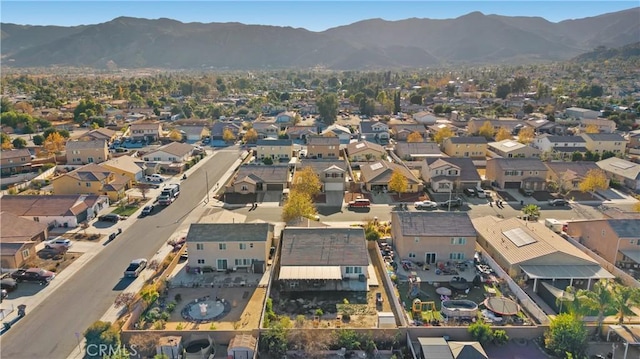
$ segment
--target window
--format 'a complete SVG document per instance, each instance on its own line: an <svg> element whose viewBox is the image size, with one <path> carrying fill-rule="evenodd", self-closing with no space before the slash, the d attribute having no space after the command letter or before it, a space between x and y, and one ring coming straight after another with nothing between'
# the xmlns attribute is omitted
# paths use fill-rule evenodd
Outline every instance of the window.
<svg viewBox="0 0 640 359"><path fill-rule="evenodd" d="M219 243L219 250L226 250L226 243Z"/></svg>
<svg viewBox="0 0 640 359"><path fill-rule="evenodd" d="M197 243L196 246L196 250L204 250L204 244L202 243Z"/></svg>
<svg viewBox="0 0 640 359"><path fill-rule="evenodd" d="M253 248L254 244L253 246L253 243L250 243L250 248Z"/></svg>
<svg viewBox="0 0 640 359"><path fill-rule="evenodd" d="M203 259L198 259L197 262L197 264L205 264L205 260Z"/></svg>
<svg viewBox="0 0 640 359"><path fill-rule="evenodd" d="M416 254L412 252L411 252L408 254L409 258L416 258Z"/></svg>
<svg viewBox="0 0 640 359"><path fill-rule="evenodd" d="M93 163L94 162L94 158L92 157L88 157L87 161L89 162L87 163Z"/></svg>
<svg viewBox="0 0 640 359"><path fill-rule="evenodd" d="M246 185L242 185L241 187L241 191L248 191L248 187Z"/></svg>
<svg viewBox="0 0 640 359"><path fill-rule="evenodd" d="M415 243L419 243L420 239L419 237L414 237L414 239Z"/></svg>
<svg viewBox="0 0 640 359"><path fill-rule="evenodd" d="M33 219L35 222L39 222L39 217L33 217Z"/></svg>
<svg viewBox="0 0 640 359"><path fill-rule="evenodd" d="M85 183L86 187L91 187L91 183L89 182L87 182Z"/></svg>
<svg viewBox="0 0 640 359"><path fill-rule="evenodd" d="M459 253L450 253L449 258L451 260L464 260L464 257L465 259L464 253L457 252Z"/></svg>
<svg viewBox="0 0 640 359"><path fill-rule="evenodd" d="M239 249L241 250L245 250L247 248L246 243L240 243L239 245Z"/></svg>
<svg viewBox="0 0 640 359"><path fill-rule="evenodd" d="M457 237L459 238L451 238L451 245L465 245L466 243L466 238L462 237Z"/></svg>
<svg viewBox="0 0 640 359"><path fill-rule="evenodd" d="M346 269L346 274L361 274L362 272L362 267L357 267L347 266Z"/></svg>
<svg viewBox="0 0 640 359"><path fill-rule="evenodd" d="M29 250L30 249L26 249L22 251L22 254L23 258L28 258L30 253Z"/></svg>

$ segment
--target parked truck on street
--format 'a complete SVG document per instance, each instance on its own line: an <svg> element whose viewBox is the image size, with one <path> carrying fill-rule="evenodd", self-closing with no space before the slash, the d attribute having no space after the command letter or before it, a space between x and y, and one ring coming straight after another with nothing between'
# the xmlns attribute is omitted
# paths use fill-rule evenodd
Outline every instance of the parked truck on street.
<svg viewBox="0 0 640 359"><path fill-rule="evenodd" d="M158 198L158 203L161 205L165 206L169 205L179 196L180 192L180 185L178 184L173 184L165 187Z"/></svg>

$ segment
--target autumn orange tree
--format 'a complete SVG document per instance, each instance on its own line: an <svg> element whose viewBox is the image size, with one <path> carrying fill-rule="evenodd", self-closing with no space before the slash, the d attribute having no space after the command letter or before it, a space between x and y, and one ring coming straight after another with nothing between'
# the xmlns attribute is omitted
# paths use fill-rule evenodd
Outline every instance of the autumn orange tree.
<svg viewBox="0 0 640 359"><path fill-rule="evenodd" d="M397 169L393 171L390 179L388 185L390 191L398 193L399 194L407 192L408 186L408 180L400 170Z"/></svg>
<svg viewBox="0 0 640 359"><path fill-rule="evenodd" d="M49 134L45 140L43 146L45 150L48 154L58 154L64 150L65 146L65 138L57 132L52 132L54 133Z"/></svg>
<svg viewBox="0 0 640 359"><path fill-rule="evenodd" d="M495 133L494 127L490 121L485 121L478 131L478 135L485 137L487 139L492 139Z"/></svg>
<svg viewBox="0 0 640 359"><path fill-rule="evenodd" d="M282 209L282 220L285 222L289 222L293 220L301 217L314 215L317 212L312 200L312 197L305 193L300 191L294 190L290 192L289 196L285 202Z"/></svg>
<svg viewBox="0 0 640 359"><path fill-rule="evenodd" d="M419 142L423 142L423 138L421 134L419 132L415 131L415 132L410 133L407 138L407 142L412 143Z"/></svg>
<svg viewBox="0 0 640 359"><path fill-rule="evenodd" d="M580 182L579 187L580 191L585 192L591 192L595 191L599 189L604 189L608 188L609 181L604 171L600 169L590 169L587 173L582 181Z"/></svg>
<svg viewBox="0 0 640 359"><path fill-rule="evenodd" d="M246 143L254 143L256 142L258 138L258 134L256 130L252 128L251 128L247 130L244 135L243 140Z"/></svg>
<svg viewBox="0 0 640 359"><path fill-rule="evenodd" d="M315 172L312 167L307 166L298 171L295 174L292 183L292 190L297 191L304 193L308 195L312 198L317 195L320 191L322 184L319 177Z"/></svg>
<svg viewBox="0 0 640 359"><path fill-rule="evenodd" d="M598 126L593 124L586 126L585 131L585 133L590 134L595 134L600 133L600 130Z"/></svg>
<svg viewBox="0 0 640 359"><path fill-rule="evenodd" d="M440 145L445 139L453 137L453 131L448 127L443 127L438 130L434 136L434 141Z"/></svg>
<svg viewBox="0 0 640 359"><path fill-rule="evenodd" d="M507 129L503 127L501 127L497 132L495 136L495 140L497 141L501 141L512 138L511 132Z"/></svg>
<svg viewBox="0 0 640 359"><path fill-rule="evenodd" d="M231 142L235 141L236 137L232 131L230 129L226 128L223 131L223 140L226 142Z"/></svg>
<svg viewBox="0 0 640 359"><path fill-rule="evenodd" d="M524 127L519 131L518 136L518 142L522 143L523 144L529 144L533 141L535 133L534 132L533 128L529 127Z"/></svg>

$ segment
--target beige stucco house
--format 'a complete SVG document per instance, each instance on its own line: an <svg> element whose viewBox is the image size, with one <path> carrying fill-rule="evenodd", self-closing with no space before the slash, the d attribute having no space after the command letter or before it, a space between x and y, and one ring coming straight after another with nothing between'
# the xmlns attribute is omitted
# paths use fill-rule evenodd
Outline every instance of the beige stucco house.
<svg viewBox="0 0 640 359"><path fill-rule="evenodd" d="M138 121L130 124L129 129L129 135L135 140L142 140L148 142L156 142L163 135L162 126L161 122L151 121Z"/></svg>
<svg viewBox="0 0 640 359"><path fill-rule="evenodd" d="M585 220L568 222L566 233L571 236L609 262L619 267L628 268L640 268L640 221L636 219L598 219L596 220Z"/></svg>
<svg viewBox="0 0 640 359"><path fill-rule="evenodd" d="M253 194L270 190L281 191L289 186L289 167L285 165L244 165L239 167L237 174L227 192L243 194Z"/></svg>
<svg viewBox="0 0 640 359"><path fill-rule="evenodd" d="M349 161L353 162L370 161L374 161L380 159L385 159L387 155L385 149L381 145L367 141L361 141L357 142L354 142L347 144L346 151L348 155Z"/></svg>
<svg viewBox="0 0 640 359"><path fill-rule="evenodd" d="M479 188L481 184L481 178L471 158L462 158L446 157L444 158L429 158L424 161L421 170L422 179L429 184L434 192L440 192L447 193L454 189L475 188Z"/></svg>
<svg viewBox="0 0 640 359"><path fill-rule="evenodd" d="M52 182L54 194L86 194L107 195L110 201L117 201L124 198L126 190L131 187L131 181L128 177L117 174L108 169L95 164L88 164L73 171L54 178Z"/></svg>
<svg viewBox="0 0 640 359"><path fill-rule="evenodd" d="M487 161L486 172L486 179L490 180L494 185L504 189L532 189L538 191L546 190L546 182L548 169L540 159L518 158L494 158Z"/></svg>
<svg viewBox="0 0 640 359"><path fill-rule="evenodd" d="M100 164L103 167L113 172L127 177L133 182L142 181L144 178L146 167L144 163L128 155L127 155L114 158Z"/></svg>
<svg viewBox="0 0 640 359"><path fill-rule="evenodd" d="M261 161L266 158L272 159L274 163L281 162L289 162L293 155L293 145L291 140L283 139L272 139L268 138L258 140L256 146L255 150L257 153L256 158Z"/></svg>
<svg viewBox="0 0 640 359"><path fill-rule="evenodd" d="M432 264L451 261L451 262L473 260L475 250L477 233L467 213L459 212L405 212L393 211L392 216L392 232L393 244L399 259Z"/></svg>
<svg viewBox="0 0 640 359"><path fill-rule="evenodd" d="M640 192L640 164L616 157L612 157L596 162L596 165L604 171L610 179L622 184L633 191Z"/></svg>
<svg viewBox="0 0 640 359"><path fill-rule="evenodd" d="M368 163L360 165L360 182L363 183L364 187L367 191L389 191L389 186L388 185L394 171L400 171L407 180L407 193L413 193L422 191L423 185L421 181L409 170L403 165L382 160L372 163Z"/></svg>
<svg viewBox="0 0 640 359"><path fill-rule="evenodd" d="M481 136L474 136L470 137L454 137L448 138L443 141L443 152L452 157L460 157L478 159L485 159L487 151L487 140Z"/></svg>
<svg viewBox="0 0 640 359"><path fill-rule="evenodd" d="M14 149L10 150L4 150L0 151L0 167L2 175L9 175L29 171L31 168L31 154L28 149Z"/></svg>
<svg viewBox="0 0 640 359"><path fill-rule="evenodd" d="M489 151L494 153L499 156L505 158L540 158L542 151L536 148L518 142L510 139L506 139L501 141L495 142L489 142L487 145Z"/></svg>
<svg viewBox="0 0 640 359"><path fill-rule="evenodd" d="M188 260L190 268L211 269L215 271L236 270L244 270L251 272L263 273L265 269L273 239L273 225L266 223L195 223L190 225L186 240L189 256Z"/></svg>
<svg viewBox="0 0 640 359"><path fill-rule="evenodd" d="M191 156L193 154L194 148L191 144L176 142L172 142L168 144L160 147L154 151L148 153L143 156L144 161L156 162L177 163L182 163L188 160Z"/></svg>
<svg viewBox="0 0 640 359"><path fill-rule="evenodd" d="M336 136L307 136L307 157L312 158L323 159L337 159L340 154L340 139Z"/></svg>
<svg viewBox="0 0 640 359"><path fill-rule="evenodd" d="M581 135L585 141L585 147L590 151L594 153L612 152L618 155L623 155L626 150L626 145L627 141L620 135L616 133L601 133L593 134L585 133Z"/></svg>
<svg viewBox="0 0 640 359"><path fill-rule="evenodd" d="M548 168L547 177L547 181L554 184L556 186L562 191L574 191L579 190L579 186L587 174L590 170L599 169L596 163L588 161L577 161L575 162L544 162L545 166Z"/></svg>
<svg viewBox="0 0 640 359"><path fill-rule="evenodd" d="M92 140L88 141L68 141L66 144L66 157L68 165L82 165L92 163L101 163L109 159L109 153L107 143L105 140Z"/></svg>

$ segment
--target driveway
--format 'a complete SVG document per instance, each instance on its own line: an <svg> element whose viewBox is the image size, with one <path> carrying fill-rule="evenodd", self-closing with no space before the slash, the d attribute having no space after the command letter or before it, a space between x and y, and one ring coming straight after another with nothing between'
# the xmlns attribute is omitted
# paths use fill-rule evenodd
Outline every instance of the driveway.
<svg viewBox="0 0 640 359"><path fill-rule="evenodd" d="M327 206L342 206L344 196L344 192L342 191L329 191L325 192L325 199L326 197L325 204Z"/></svg>

